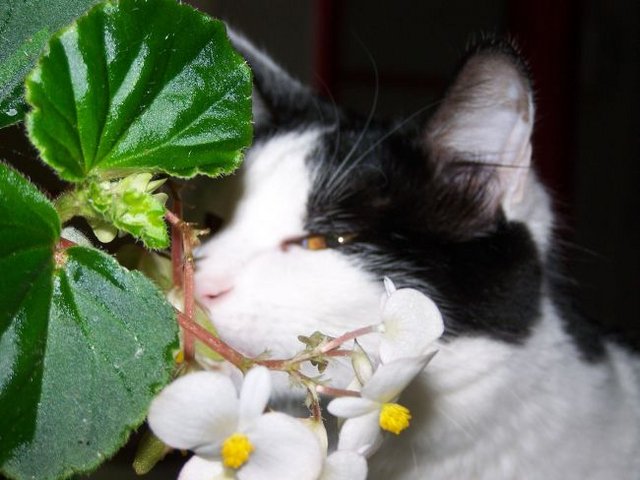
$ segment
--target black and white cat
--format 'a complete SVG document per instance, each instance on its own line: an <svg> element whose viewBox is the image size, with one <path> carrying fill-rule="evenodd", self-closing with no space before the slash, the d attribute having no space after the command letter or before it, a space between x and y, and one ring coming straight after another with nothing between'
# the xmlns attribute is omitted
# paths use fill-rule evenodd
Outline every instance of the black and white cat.
<svg viewBox="0 0 640 480"><path fill-rule="evenodd" d="M414 127L367 121L350 115L312 94L243 38L233 34L232 39L254 70L256 140L233 187L219 189L226 202L227 226L201 248L196 277L197 299L209 309L220 336L246 354L257 355L268 349L274 357L287 357L302 348L296 336L318 330L333 336L370 324L378 317L383 275L391 278L397 286L421 289L439 305L445 321L445 336L438 342L439 354L401 398L413 413L412 426L398 438L389 438L370 462L370 479L640 479L640 358L601 337L567 309L556 291L552 237L553 221L549 198L530 167L534 106L527 72L511 45L492 40L479 44L468 56L446 96L428 122ZM282 249L284 242L311 234L325 236L329 248L314 250L295 245ZM337 367L328 375L340 386L349 382L348 370ZM353 240L344 244L331 241L341 234Z"/></svg>

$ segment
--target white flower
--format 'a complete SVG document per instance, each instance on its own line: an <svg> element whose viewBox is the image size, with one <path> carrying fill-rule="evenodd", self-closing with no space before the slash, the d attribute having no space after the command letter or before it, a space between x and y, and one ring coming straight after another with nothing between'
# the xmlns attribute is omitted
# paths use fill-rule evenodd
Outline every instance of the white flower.
<svg viewBox="0 0 640 480"><path fill-rule="evenodd" d="M421 355L425 353L430 345L442 335L444 328L442 317L435 303L422 293L414 289L407 288L397 289L391 280L385 277L384 282L386 291L386 295L383 299L381 307L382 322L378 329L382 333L379 352L381 362L386 363L399 358Z"/></svg>
<svg viewBox="0 0 640 480"><path fill-rule="evenodd" d="M321 475L319 480L365 480L368 472L366 459L358 452L338 450L325 458ZM316 436L322 447L322 449L326 454L328 447L328 437L324 422L310 418L302 421Z"/></svg>
<svg viewBox="0 0 640 480"><path fill-rule="evenodd" d="M234 480L236 477L233 471L225 468L222 462L215 460L208 460L198 456L194 455L182 468L178 477L178 480Z"/></svg>
<svg viewBox="0 0 640 480"><path fill-rule="evenodd" d="M274 412L263 414L269 398L271 386L269 371L263 367L257 367L247 373L239 397L233 384L229 378L217 372L198 372L181 377L165 388L153 401L149 413L149 423L153 431L163 442L175 448L192 450L196 455L186 463L179 477L183 480L205 480L236 478L242 480L267 480L276 478L282 480L314 480L318 478L322 467L323 454L319 443L314 434L297 420L281 413Z"/></svg>
<svg viewBox="0 0 640 480"><path fill-rule="evenodd" d="M332 400L328 405L328 411L338 417L346 418L341 430L338 445L338 450L361 451L367 456L373 453L379 445L382 438L380 429L398 434L408 427L411 419L411 413L407 408L395 402L400 394L423 369L437 352L432 352L425 355L399 359L380 365L368 382L363 386L360 392L361 397L342 397Z"/></svg>
<svg viewBox="0 0 640 480"><path fill-rule="evenodd" d="M363 456L353 451L346 451L338 450L327 457L325 461L323 470L319 480L365 480L367 475L367 462Z"/></svg>
<svg viewBox="0 0 640 480"><path fill-rule="evenodd" d="M366 383L370 379L373 374L373 365L369 357L358 341L354 339L354 346L351 355L351 359L353 370L356 376L354 380L349 384L348 389L354 389L359 391L362 385Z"/></svg>

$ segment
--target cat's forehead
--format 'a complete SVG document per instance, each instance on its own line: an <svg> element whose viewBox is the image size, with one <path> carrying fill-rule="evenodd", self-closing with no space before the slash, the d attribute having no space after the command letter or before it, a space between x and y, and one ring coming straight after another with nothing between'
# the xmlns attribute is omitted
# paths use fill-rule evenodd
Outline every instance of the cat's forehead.
<svg viewBox="0 0 640 480"><path fill-rule="evenodd" d="M319 128L310 127L303 130L286 131L258 140L247 154L244 164L246 186L252 191L269 188L277 182L291 176L308 178L308 173L304 162L317 147L320 134Z"/></svg>
<svg viewBox="0 0 640 480"><path fill-rule="evenodd" d="M262 231L264 235L275 238L298 235L303 232L306 201L309 194L311 179L306 160L316 150L320 133L315 127L303 130L286 132L258 141L246 156L242 178L242 198L233 217L232 224L249 226L254 231Z"/></svg>

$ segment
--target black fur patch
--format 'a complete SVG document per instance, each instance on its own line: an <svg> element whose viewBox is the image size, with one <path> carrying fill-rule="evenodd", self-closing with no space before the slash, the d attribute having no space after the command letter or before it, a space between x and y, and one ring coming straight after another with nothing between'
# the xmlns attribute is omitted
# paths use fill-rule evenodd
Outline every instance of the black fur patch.
<svg viewBox="0 0 640 480"><path fill-rule="evenodd" d="M314 184L307 206L308 215L306 228L313 233L358 233L357 241L341 249L361 268L367 269L379 276L389 276L399 287L408 286L420 289L432 297L443 311L447 335L481 334L511 342L520 342L526 338L539 315L542 274L536 248L525 227L499 219L489 232L484 227L479 235L464 235L465 240L456 240L449 232L475 226L469 220L473 205L465 201L451 200L448 212L444 212L442 204L445 187L433 176L437 169L432 168L419 147L402 134L393 134L374 148L370 148L388 132L385 126L370 126L366 134L361 134L363 125L357 123L325 135L325 148L309 161L315 172ZM450 230L445 225L448 214Z"/></svg>
<svg viewBox="0 0 640 480"><path fill-rule="evenodd" d="M597 362L603 359L606 353L604 339L604 332L600 326L583 313L575 301L576 296L574 292L575 289L564 275L562 275L557 267L558 263L555 253L551 253L548 259L547 277L550 285L549 291L555 306L557 307L565 330L570 335L581 354L583 359L589 362Z"/></svg>
<svg viewBox="0 0 640 480"><path fill-rule="evenodd" d="M577 313L564 290L566 284L556 272L553 258L541 260L531 236L524 225L507 222L500 212L488 205L485 193L496 179L492 165L479 165L470 158L429 159L419 138L423 124L406 127L402 131L391 125L369 122L356 116L348 115L331 104L315 96L283 72L261 63L251 51L243 51L254 71L257 90L269 113L267 123L256 125L256 137L267 137L277 132L319 125L327 131L322 146L308 162L314 173L314 182L307 206L306 228L309 232L329 234L358 233L357 241L339 248L358 266L381 277L388 276L400 287L418 288L433 298L442 311L445 322L445 337L460 335L483 335L518 344L526 339L539 316L543 284L549 285L553 301L559 309L568 332L586 360L597 361L605 354L602 333ZM528 69L512 43L488 37L470 46L468 57L480 53L504 55L511 59L523 77L529 80Z"/></svg>

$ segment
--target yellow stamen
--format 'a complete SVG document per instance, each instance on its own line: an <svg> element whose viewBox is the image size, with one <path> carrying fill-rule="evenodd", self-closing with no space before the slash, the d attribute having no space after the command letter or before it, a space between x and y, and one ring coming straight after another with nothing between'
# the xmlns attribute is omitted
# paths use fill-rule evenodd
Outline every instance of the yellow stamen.
<svg viewBox="0 0 640 480"><path fill-rule="evenodd" d="M255 449L246 435L239 433L234 433L223 442L221 449L221 455L225 466L230 468L237 469L246 463L250 456L250 454Z"/></svg>
<svg viewBox="0 0 640 480"><path fill-rule="evenodd" d="M379 417L379 424L382 429L393 433L397 435L409 426L409 422L412 417L408 408L395 403L386 403L382 405Z"/></svg>
<svg viewBox="0 0 640 480"><path fill-rule="evenodd" d="M185 358L184 355L184 351L180 350L175 356L175 361L178 365L179 364L183 363Z"/></svg>

